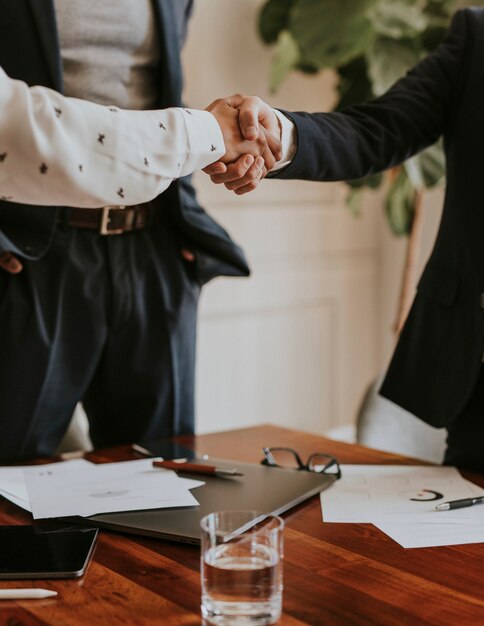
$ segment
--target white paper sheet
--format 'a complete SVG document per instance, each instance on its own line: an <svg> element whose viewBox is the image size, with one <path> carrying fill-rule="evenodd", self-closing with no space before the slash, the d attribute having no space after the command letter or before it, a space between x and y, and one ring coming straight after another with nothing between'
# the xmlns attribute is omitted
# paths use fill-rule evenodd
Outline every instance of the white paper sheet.
<svg viewBox="0 0 484 626"><path fill-rule="evenodd" d="M180 479L182 483L187 489L191 490L197 488L206 484L204 481L180 477Z"/></svg>
<svg viewBox="0 0 484 626"><path fill-rule="evenodd" d="M29 499L24 476L24 470L29 472L32 468L47 467L51 468L62 466L63 470L74 467L81 468L85 468L93 464L84 459L74 459L68 461L49 464L41 466L16 466L0 467L0 495L27 511L31 511Z"/></svg>
<svg viewBox="0 0 484 626"><path fill-rule="evenodd" d="M477 543L484 542L484 524L455 524L451 523L431 524L401 524L380 522L374 525L389 536L404 548L417 548L464 544Z"/></svg>
<svg viewBox="0 0 484 626"><path fill-rule="evenodd" d="M473 523L476 507L472 507L443 512L434 511L437 503L484 494L484 490L463 479L456 469L451 467L376 465L343 465L342 470L342 478L330 489L322 492L321 497L323 516L325 522L388 523L394 523L465 524Z"/></svg>
<svg viewBox="0 0 484 626"><path fill-rule="evenodd" d="M61 472L37 466L36 471L27 470L24 474L34 519L69 516L88 516L102 513L176 507L197 506L198 502L181 479L172 471L152 468L152 458L133 461L94 465L87 469L67 468Z"/></svg>

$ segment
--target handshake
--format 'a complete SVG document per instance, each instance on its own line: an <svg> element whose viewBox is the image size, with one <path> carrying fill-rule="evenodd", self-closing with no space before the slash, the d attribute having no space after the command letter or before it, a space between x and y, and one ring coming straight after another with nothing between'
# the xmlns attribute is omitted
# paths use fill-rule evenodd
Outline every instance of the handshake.
<svg viewBox="0 0 484 626"><path fill-rule="evenodd" d="M226 149L226 153L219 161L208 166L204 170L215 184L221 184L238 195L242 195L255 189L260 181L275 165L282 155L281 136L281 128L278 118L273 109L257 97L245 97L238 94L224 99L217 99L206 108L216 119L222 131Z"/></svg>

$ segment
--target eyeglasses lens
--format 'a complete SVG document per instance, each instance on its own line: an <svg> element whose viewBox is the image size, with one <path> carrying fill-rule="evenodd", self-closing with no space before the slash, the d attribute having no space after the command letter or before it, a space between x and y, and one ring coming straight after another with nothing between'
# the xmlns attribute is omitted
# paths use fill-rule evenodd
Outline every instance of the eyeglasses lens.
<svg viewBox="0 0 484 626"><path fill-rule="evenodd" d="M334 462L331 457L325 456L327 455L314 454L309 461L308 467L311 471L316 472L320 472L327 471L328 473L337 472L337 466Z"/></svg>
<svg viewBox="0 0 484 626"><path fill-rule="evenodd" d="M274 460L277 465L281 467L289 468L294 469L298 469L299 465L295 456L293 452L284 450L271 449L271 453Z"/></svg>

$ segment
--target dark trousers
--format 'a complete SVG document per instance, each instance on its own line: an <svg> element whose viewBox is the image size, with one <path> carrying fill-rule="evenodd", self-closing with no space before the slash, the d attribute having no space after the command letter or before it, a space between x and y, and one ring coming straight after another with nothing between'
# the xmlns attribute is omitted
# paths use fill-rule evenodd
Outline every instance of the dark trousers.
<svg viewBox="0 0 484 626"><path fill-rule="evenodd" d="M448 428L447 447L443 464L452 465L484 473L484 365L483 365L474 391L469 401L462 412Z"/></svg>
<svg viewBox="0 0 484 626"><path fill-rule="evenodd" d="M194 432L194 374L197 303L200 289L192 270L180 255L181 244L166 225L156 224L148 228L120 235L102 236L91 230L58 227L48 253L39 261L25 261L23 271L16 276L0 271L0 463L52 454L63 436L76 403L82 399L90 424L90 434L95 447L133 442L142 438L169 436Z"/></svg>

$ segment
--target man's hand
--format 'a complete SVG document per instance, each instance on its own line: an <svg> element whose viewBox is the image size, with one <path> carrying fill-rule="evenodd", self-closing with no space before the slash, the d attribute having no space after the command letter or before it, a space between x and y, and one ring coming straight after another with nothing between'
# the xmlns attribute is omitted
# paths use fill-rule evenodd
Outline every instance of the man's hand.
<svg viewBox="0 0 484 626"><path fill-rule="evenodd" d="M263 136L277 139L277 148L276 153L272 153L272 159L265 159L264 167L260 168L260 162L255 162L246 156L241 157L231 164L225 166L220 162L215 163L203 169L215 184L224 184L227 189L234 191L238 196L255 189L260 181L281 157L281 148L280 141L281 131L279 121L272 108L259 98L255 96L247 96L235 95L222 101L238 109L238 122L241 135L248 141L257 141Z"/></svg>
<svg viewBox="0 0 484 626"><path fill-rule="evenodd" d="M0 254L0 269L12 274L16 274L20 272L23 268L22 263L13 255L9 252L5 252Z"/></svg>
<svg viewBox="0 0 484 626"><path fill-rule="evenodd" d="M216 118L219 123L227 145L226 137L227 133L224 127L224 117L228 116L232 125L231 131L237 138L239 142L238 148L255 144L258 148L261 159L249 148L235 159L228 146L226 155L219 161L208 166L204 170L211 178L214 183L224 183L227 188L240 195L256 188L260 181L274 166L281 157L280 129L278 120L271 108L266 105L259 98L253 97L246 98L237 94L228 98L216 100L207 108ZM240 119L240 107L245 103L241 126ZM264 105L264 110L259 111L256 107L259 103Z"/></svg>

